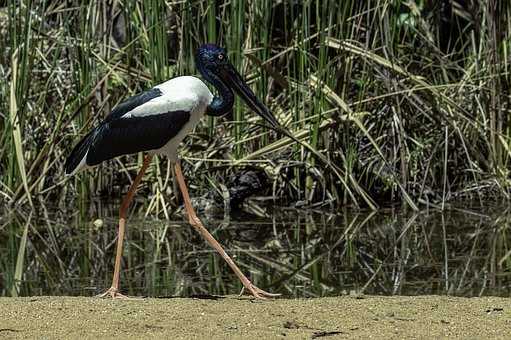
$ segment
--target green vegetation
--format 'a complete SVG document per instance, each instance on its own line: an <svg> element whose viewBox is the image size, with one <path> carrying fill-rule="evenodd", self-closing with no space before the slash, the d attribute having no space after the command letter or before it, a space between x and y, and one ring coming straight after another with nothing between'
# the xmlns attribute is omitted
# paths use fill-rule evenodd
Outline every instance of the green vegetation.
<svg viewBox="0 0 511 340"><path fill-rule="evenodd" d="M217 42L227 48L233 61L276 115L305 145L298 145L259 126L259 120L239 102L231 116L221 119L205 119L181 149L187 174L193 173L192 187L195 196L222 185L227 176L245 166L262 167L271 178L268 192L285 204L296 201L332 207L348 205L375 208L391 202L402 202L413 209L429 203L442 208L446 200L508 198L510 187L510 133L508 120L511 84L508 67L511 31L511 2L494 0L413 1L268 1L167 1L159 0L110 2L31 0L7 2L0 14L0 200L22 206L50 202L61 205L79 205L83 211L89 198L100 194L115 198L125 191L142 159L141 155L129 156L70 179L63 178L63 162L76 141L123 99L173 76L197 73L193 64L193 51L201 42ZM146 211L165 217L173 201L171 174L167 159L154 160L143 186L151 199Z"/></svg>

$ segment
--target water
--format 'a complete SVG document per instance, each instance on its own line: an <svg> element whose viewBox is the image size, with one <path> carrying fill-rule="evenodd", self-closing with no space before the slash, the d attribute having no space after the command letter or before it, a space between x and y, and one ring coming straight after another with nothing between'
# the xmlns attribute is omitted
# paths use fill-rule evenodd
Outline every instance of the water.
<svg viewBox="0 0 511 340"><path fill-rule="evenodd" d="M510 213L506 205L486 208L467 208L445 212L426 210L418 213L390 209L377 212L344 210L337 214L289 209L276 211L270 219L245 215L203 218L206 226L254 283L263 289L290 297L309 297L348 294L416 295L431 294L446 294L464 296L494 295L509 296L511 279L511 258ZM92 295L102 292L110 286L113 267L117 218L116 206L106 207L98 205L85 214L42 209L37 217L29 212L11 212L0 217L0 295ZM241 284L223 261L184 220L177 216L171 221L147 217L137 213L128 220L128 232L121 278L121 289L129 295L158 296L187 296L240 293ZM25 229L27 242L20 252Z"/></svg>

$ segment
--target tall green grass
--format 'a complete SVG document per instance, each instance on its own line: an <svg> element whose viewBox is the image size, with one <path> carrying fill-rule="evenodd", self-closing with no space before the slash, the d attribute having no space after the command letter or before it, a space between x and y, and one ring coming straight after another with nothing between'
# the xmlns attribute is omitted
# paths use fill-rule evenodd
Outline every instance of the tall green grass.
<svg viewBox="0 0 511 340"><path fill-rule="evenodd" d="M194 49L203 42L215 42L228 48L230 59L283 123L305 144L301 145L254 124L260 122L240 101L227 118L205 120L185 142L182 149L186 172L193 171L193 188L197 195L222 184L226 176L246 165L262 167L273 183L265 194L279 197L284 204L298 201L306 205L377 207L397 201L415 209L428 203L442 207L448 200L509 198L510 141L509 118L510 85L509 68L511 4L496 0L464 2L392 1L242 1L220 2L208 0L169 2L158 0L105 3L82 1L67 3L49 1L9 1L0 11L0 75L5 81L0 82L0 200L21 205L37 203L73 204L70 199L79 196L81 204L96 195L116 196L127 187L141 160L141 155L114 160L94 171L64 180L63 164L73 145L123 99L173 76L196 73L193 62ZM158 159L148 173L145 190L152 193L148 213L165 214L172 202L170 170L166 159Z"/></svg>

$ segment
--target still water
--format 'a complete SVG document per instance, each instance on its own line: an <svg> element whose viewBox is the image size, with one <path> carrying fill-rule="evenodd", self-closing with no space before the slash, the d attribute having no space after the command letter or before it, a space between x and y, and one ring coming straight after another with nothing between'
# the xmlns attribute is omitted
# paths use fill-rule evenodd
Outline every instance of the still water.
<svg viewBox="0 0 511 340"><path fill-rule="evenodd" d="M511 257L510 212L507 206L490 206L485 208L452 209L448 211L426 210L417 213L398 209L389 209L376 212L343 210L336 213L290 209L275 210L270 217L258 217L247 214L203 218L206 226L254 283L263 289L290 297L309 297L348 294L416 295L429 294L446 294L464 296L494 295L509 296L511 289ZM36 214L29 212L11 212L0 215L0 295L96 295L110 286L114 257L117 219L115 206L105 207L101 206L82 213L43 209ZM121 290L129 295L154 297L235 294L240 292L241 284L225 263L179 215L166 220L135 213L129 217L121 279Z"/></svg>

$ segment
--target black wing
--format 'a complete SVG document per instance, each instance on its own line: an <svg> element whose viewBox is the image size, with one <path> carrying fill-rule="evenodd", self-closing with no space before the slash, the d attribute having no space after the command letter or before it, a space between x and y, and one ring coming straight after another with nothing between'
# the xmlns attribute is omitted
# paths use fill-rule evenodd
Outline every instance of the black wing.
<svg viewBox="0 0 511 340"><path fill-rule="evenodd" d="M183 127L190 119L190 113L187 111L174 111L165 113L138 117L138 116L113 119L112 115L91 131L76 145L66 160L65 167L65 174L72 174L86 155L86 164L90 166L94 166L106 160L122 155L158 149L162 147L171 139L178 134Z"/></svg>
<svg viewBox="0 0 511 340"><path fill-rule="evenodd" d="M143 116L105 120L104 123L95 129L95 133L91 136L92 140L87 155L86 164L90 166L94 166L106 160L122 155L158 149L162 147L171 139L178 134L183 127L190 119L190 112L186 111L174 111L165 113Z"/></svg>

